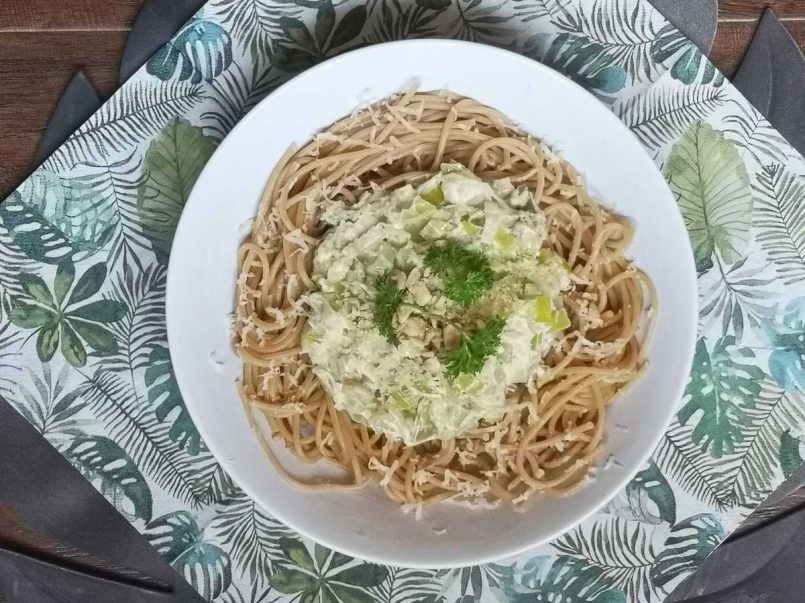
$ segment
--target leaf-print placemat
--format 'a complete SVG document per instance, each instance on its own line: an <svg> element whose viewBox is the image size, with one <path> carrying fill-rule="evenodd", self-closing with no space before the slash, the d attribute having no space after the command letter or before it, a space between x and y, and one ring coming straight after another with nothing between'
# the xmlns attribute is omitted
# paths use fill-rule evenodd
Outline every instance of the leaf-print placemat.
<svg viewBox="0 0 805 603"><path fill-rule="evenodd" d="M805 417L805 162L689 42L643 0L212 0L0 207L0 393L120 510L206 599L226 601L548 601L660 601L782 480L801 465ZM242 116L281 81L327 57L362 45L393 39L431 36L452 37L499 45L544 62L588 88L632 129L666 175L689 229L699 273L701 320L693 371L675 419L649 463L606 509L550 544L507 562L454 570L388 568L351 559L304 540L257 508L232 482L210 454L185 409L172 373L164 323L165 275L174 228L193 183L218 143Z"/></svg>

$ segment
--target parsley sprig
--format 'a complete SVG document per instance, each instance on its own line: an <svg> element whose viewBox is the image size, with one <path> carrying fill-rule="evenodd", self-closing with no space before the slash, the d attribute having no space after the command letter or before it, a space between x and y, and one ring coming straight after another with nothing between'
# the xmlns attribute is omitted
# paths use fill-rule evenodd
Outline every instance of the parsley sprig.
<svg viewBox="0 0 805 603"><path fill-rule="evenodd" d="M373 316L374 322L381 334L386 337L389 341L395 345L399 343L399 339L395 331L393 323L393 319L403 300L403 292L396 285L387 272L377 277L374 283L375 293L373 307Z"/></svg>
<svg viewBox="0 0 805 603"><path fill-rule="evenodd" d="M425 265L441 277L444 283L444 293L446 297L458 303L464 307L468 307L475 303L493 285L495 276L490 266L488 258L479 251L468 248L456 243L451 243L444 247L431 247L425 257Z"/></svg>
<svg viewBox="0 0 805 603"><path fill-rule="evenodd" d="M481 327L471 330L464 331L458 344L444 352L441 359L445 367L445 371L452 379L461 374L474 374L480 371L488 357L495 354L500 344L500 338L502 330L505 325L505 320L498 318L494 318Z"/></svg>

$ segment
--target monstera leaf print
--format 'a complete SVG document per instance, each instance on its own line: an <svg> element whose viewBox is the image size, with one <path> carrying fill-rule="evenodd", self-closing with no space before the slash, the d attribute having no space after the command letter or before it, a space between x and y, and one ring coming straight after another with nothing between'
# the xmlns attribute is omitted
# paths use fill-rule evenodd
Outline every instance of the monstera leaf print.
<svg viewBox="0 0 805 603"><path fill-rule="evenodd" d="M731 453L744 437L744 428L748 421L747 410L754 408L756 397L761 393L761 384L764 374L760 368L750 363L755 353L747 348L734 348L735 338L728 336L718 340L710 352L703 338L697 342L691 377L685 391L684 404L678 414L678 420L683 425L692 420L695 425L692 434L693 441L715 458Z"/></svg>
<svg viewBox="0 0 805 603"><path fill-rule="evenodd" d="M13 194L0 204L0 256L2 260L0 264L0 300L15 295L19 295L23 292L17 279L19 274L35 271L37 264L15 241L9 227L5 222L3 215L5 210L14 202L15 195ZM0 303L0 322L5 318ZM58 255L63 258L62 253ZM18 206L21 210L23 206Z"/></svg>
<svg viewBox="0 0 805 603"><path fill-rule="evenodd" d="M184 511L178 511L156 518L146 526L145 536L153 546L160 552L179 574L193 586L205 600L211 601L221 596L229 587L232 581L232 568L230 556L217 545L204 541L204 530L199 527L193 515Z"/></svg>
<svg viewBox="0 0 805 603"><path fill-rule="evenodd" d="M736 507L750 508L760 502L772 492L775 483L779 483L783 470L780 449L785 433L791 426L805 424L805 407L798 392L786 392L780 389L766 376L760 384L760 390L750 405L742 404L740 438L735 439L732 450L717 457L695 440L693 432L699 425L692 421L684 425L673 423L653 455L658 467L688 495L718 511L725 511Z"/></svg>
<svg viewBox="0 0 805 603"><path fill-rule="evenodd" d="M805 387L805 298L798 298L789 302L782 314L782 318L779 324L765 327L764 331L771 350L769 357L769 371L780 386L784 389L789 391Z"/></svg>
<svg viewBox="0 0 805 603"><path fill-rule="evenodd" d="M753 200L747 171L733 143L709 125L701 122L692 124L673 148L666 164L666 176L683 215L693 248L697 268L702 272L713 266L714 255L717 251L724 263L733 263L740 259L747 249L752 215Z"/></svg>
<svg viewBox="0 0 805 603"><path fill-rule="evenodd" d="M385 581L388 575L388 569L380 565L362 562L358 562L340 553L330 551L315 543L313 556L302 542L289 538L282 538L279 544L286 558L285 568L269 576L269 582L273 589L281 593L297 595L304 601L326 601L334 603L373 603L374 599L369 590Z"/></svg>
<svg viewBox="0 0 805 603"><path fill-rule="evenodd" d="M44 168L36 172L0 206L0 217L16 243L28 257L40 262L56 264L65 259L72 259L76 253L83 252L85 256L97 252L108 240L111 234L114 215L110 208L101 206L95 202L92 189L79 179L66 179Z"/></svg>
<svg viewBox="0 0 805 603"><path fill-rule="evenodd" d="M187 80L196 85L203 80L212 81L232 64L232 41L228 32L219 25L211 21L205 20L197 16L185 25L173 39L159 49L146 64L146 68L149 73L164 81L171 79L178 70L178 80Z"/></svg>
<svg viewBox="0 0 805 603"><path fill-rule="evenodd" d="M527 562L522 569L521 583L511 582L504 582L498 590L500 594L499 599L511 603L523 603L561 601L563 603L626 603L627 599L623 591L614 586L613 582L603 574L601 569L584 561L565 554L557 557L539 556Z"/></svg>
<svg viewBox="0 0 805 603"><path fill-rule="evenodd" d="M102 263L94 264L75 282L75 266L69 261L63 261L57 268L52 291L42 278L33 274L22 274L19 279L26 296L10 301L9 320L20 328L33 329L37 335L36 350L41 362L49 362L59 347L66 361L76 367L85 366L87 359L87 347L99 356L113 354L117 349L116 340L107 325L120 320L126 313L125 307L117 301L106 299L87 301L101 289L106 277L107 267Z"/></svg>
<svg viewBox="0 0 805 603"><path fill-rule="evenodd" d="M89 404L82 398L86 388L82 385L72 387L68 383L71 371L67 364L54 377L48 363L41 366L41 376L35 371L29 371L28 376L31 386L21 383L13 399L15 408L89 480L120 511L133 520L150 521L152 513L153 503L150 486L136 464L119 444L106 437L82 434L82 422L80 414Z"/></svg>
<svg viewBox="0 0 805 603"><path fill-rule="evenodd" d="M205 599L231 603L533 603L619 603L660 600L696 569L737 521L802 465L805 454L805 300L798 291L805 280L805 164L763 117L743 100L701 53L644 0L208 0L203 9L16 191L0 206L0 394L124 515ZM388 40L437 37L474 40L522 53L572 78L608 105L638 138L666 176L690 234L700 279L700 332L693 371L676 416L651 459L602 511L538 550L513 560L448 570L385 567L353 559L304 540L236 487L205 445L182 400L168 353L164 312L167 265L176 226L193 186L217 145L262 98L300 71L345 51Z"/></svg>
<svg viewBox="0 0 805 603"><path fill-rule="evenodd" d="M632 519L651 524L669 523L673 524L676 519L676 503L673 490L667 480L654 461L650 461L648 467L639 472L613 500L607 507L607 511L625 519Z"/></svg>
<svg viewBox="0 0 805 603"><path fill-rule="evenodd" d="M700 514L684 520L673 527L655 563L651 569L651 580L659 587L666 587L679 577L690 573L699 567L704 560L722 540L726 534L721 524L717 518L709 514Z"/></svg>
<svg viewBox="0 0 805 603"><path fill-rule="evenodd" d="M715 86L722 86L725 77L717 71L714 65L705 58L697 47L683 34L672 25L668 23L659 31L652 45L652 57L655 62L662 64L671 63L671 76L685 84L691 84L695 82L701 70L700 82L704 84L711 84Z"/></svg>
<svg viewBox="0 0 805 603"><path fill-rule="evenodd" d="M64 454L90 482L97 483L98 490L120 510L134 518L149 522L152 512L152 497L150 489L145 479L133 461L118 444L108 438L100 436L82 436L75 438Z"/></svg>
<svg viewBox="0 0 805 603"><path fill-rule="evenodd" d="M216 491L223 483L213 458L208 454L191 457L169 438L170 425L157 419L153 410L140 397L140 393L126 376L110 371L99 370L83 382L84 392L81 398L89 403L88 408L98 420L102 428L111 439L121 444L150 482L160 487L175 500L185 504L187 508L198 510L213 500L221 500Z"/></svg>
<svg viewBox="0 0 805 603"><path fill-rule="evenodd" d="M169 433L169 437L192 456L198 455L202 446L201 437L184 404L173 371L168 349L164 347L154 347L148 359L148 367L145 372L145 382L148 389L149 402L154 406L157 418L161 421L171 420L172 424Z"/></svg>

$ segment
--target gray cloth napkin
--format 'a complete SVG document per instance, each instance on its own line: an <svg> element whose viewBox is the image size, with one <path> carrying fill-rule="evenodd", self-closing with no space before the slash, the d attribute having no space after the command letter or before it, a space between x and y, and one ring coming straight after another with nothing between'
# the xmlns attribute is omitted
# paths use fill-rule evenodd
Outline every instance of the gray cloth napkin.
<svg viewBox="0 0 805 603"><path fill-rule="evenodd" d="M733 77L733 83L744 95L799 152L805 151L805 58L797 43L777 18L771 9L767 9L761 20L751 44L738 70Z"/></svg>
<svg viewBox="0 0 805 603"><path fill-rule="evenodd" d="M649 0L655 8L673 24L695 44L703 54L708 55L712 47L717 30L718 10L718 0Z"/></svg>
<svg viewBox="0 0 805 603"><path fill-rule="evenodd" d="M84 71L79 70L73 76L54 109L47 126L38 144L34 159L34 165L40 165L85 121L101 106L102 101Z"/></svg>

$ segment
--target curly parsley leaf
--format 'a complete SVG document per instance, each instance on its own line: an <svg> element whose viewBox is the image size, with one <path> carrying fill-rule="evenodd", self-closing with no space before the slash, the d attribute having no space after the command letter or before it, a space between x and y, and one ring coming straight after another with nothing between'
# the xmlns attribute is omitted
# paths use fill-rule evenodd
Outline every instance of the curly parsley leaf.
<svg viewBox="0 0 805 603"><path fill-rule="evenodd" d="M399 339L394 329L393 322L393 318L402 302L403 298L403 293L390 278L388 272L378 277L374 281L375 294L373 306L373 318L374 322L381 334L387 338L391 343L395 344L399 343Z"/></svg>
<svg viewBox="0 0 805 603"><path fill-rule="evenodd" d="M474 374L480 371L488 357L495 354L499 346L501 333L506 322L499 318L493 318L482 327L472 330L464 331L458 344L443 353L441 358L448 376L454 378L461 374Z"/></svg>
<svg viewBox="0 0 805 603"><path fill-rule="evenodd" d="M465 307L471 306L493 285L495 277L487 257L479 251L467 248L457 243L451 243L444 247L431 247L425 257L425 265L441 277L444 283L444 292L446 297Z"/></svg>

